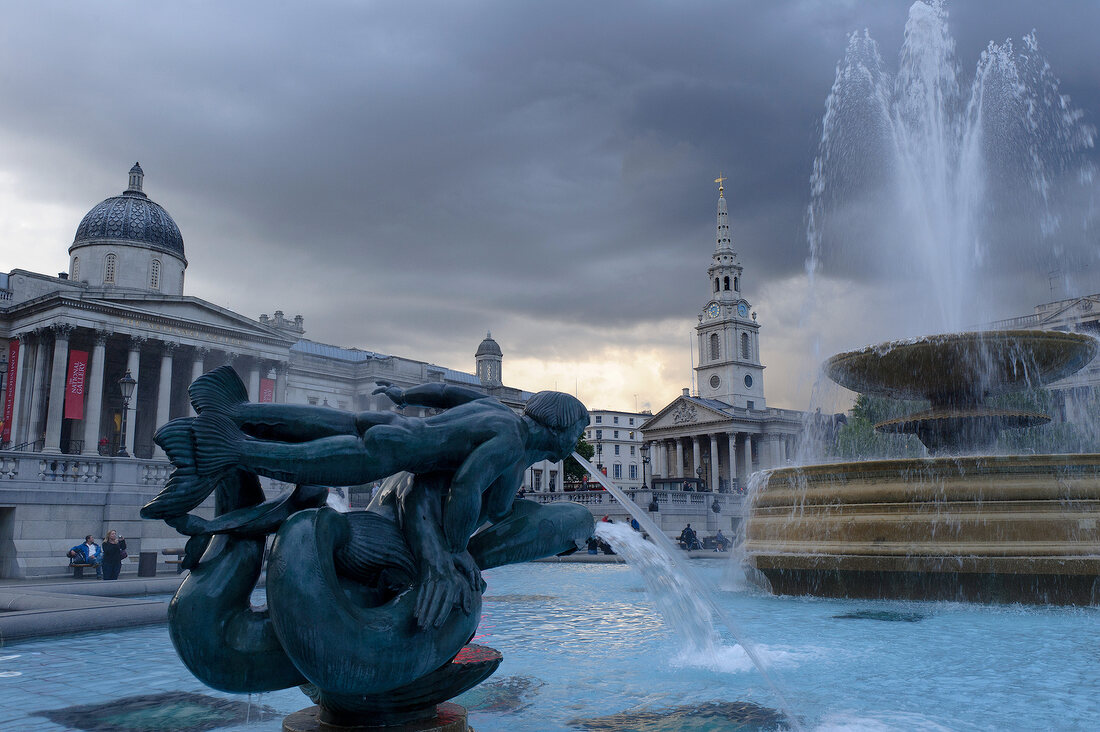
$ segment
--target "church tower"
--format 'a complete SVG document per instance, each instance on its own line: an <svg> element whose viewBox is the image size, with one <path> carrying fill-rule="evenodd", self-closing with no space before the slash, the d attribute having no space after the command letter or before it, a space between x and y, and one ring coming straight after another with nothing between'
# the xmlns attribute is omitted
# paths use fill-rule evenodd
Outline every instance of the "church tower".
<svg viewBox="0 0 1100 732"><path fill-rule="evenodd" d="M760 410L765 408L763 373L759 350L759 324L748 300L742 295L743 269L732 246L729 229L727 204L724 198L724 176L714 180L719 184L716 248L707 271L707 287L710 299L704 307L696 327L698 339L697 351L699 355L696 371L699 396L718 400L736 407Z"/></svg>

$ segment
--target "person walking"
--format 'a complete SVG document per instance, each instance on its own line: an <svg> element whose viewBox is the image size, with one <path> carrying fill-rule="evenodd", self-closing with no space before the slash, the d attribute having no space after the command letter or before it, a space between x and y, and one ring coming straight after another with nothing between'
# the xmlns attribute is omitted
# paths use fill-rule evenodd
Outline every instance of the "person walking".
<svg viewBox="0 0 1100 732"><path fill-rule="evenodd" d="M102 546L102 571L104 580L117 580L121 569L122 560L127 556L125 539L117 534L116 530L109 530Z"/></svg>

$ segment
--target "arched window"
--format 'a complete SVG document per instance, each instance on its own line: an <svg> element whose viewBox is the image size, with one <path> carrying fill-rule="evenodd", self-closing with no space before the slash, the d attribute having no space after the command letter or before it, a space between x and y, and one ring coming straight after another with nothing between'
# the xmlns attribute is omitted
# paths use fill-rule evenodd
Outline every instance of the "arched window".
<svg viewBox="0 0 1100 732"><path fill-rule="evenodd" d="M150 287L153 289L160 289L160 274L161 264L160 260L154 259L151 264L150 277Z"/></svg>
<svg viewBox="0 0 1100 732"><path fill-rule="evenodd" d="M741 350L742 358L747 360L751 358L750 338L748 333L741 333Z"/></svg>
<svg viewBox="0 0 1100 732"><path fill-rule="evenodd" d="M110 253L105 256L104 267L104 284L115 284L116 278L116 254Z"/></svg>
<svg viewBox="0 0 1100 732"><path fill-rule="evenodd" d="M717 360L720 355L719 337L717 333L712 333L710 336L710 356L711 360Z"/></svg>
<svg viewBox="0 0 1100 732"><path fill-rule="evenodd" d="M71 279L76 281L79 277L79 268L80 262L79 257L74 257L72 266Z"/></svg>
<svg viewBox="0 0 1100 732"><path fill-rule="evenodd" d="M730 278L727 276L723 278L724 290L729 292L730 288Z"/></svg>
<svg viewBox="0 0 1100 732"><path fill-rule="evenodd" d="M739 277L735 277L734 280L734 290L739 292Z"/></svg>
<svg viewBox="0 0 1100 732"><path fill-rule="evenodd" d="M715 277L714 284L714 292L718 292L719 290L719 279Z"/></svg>

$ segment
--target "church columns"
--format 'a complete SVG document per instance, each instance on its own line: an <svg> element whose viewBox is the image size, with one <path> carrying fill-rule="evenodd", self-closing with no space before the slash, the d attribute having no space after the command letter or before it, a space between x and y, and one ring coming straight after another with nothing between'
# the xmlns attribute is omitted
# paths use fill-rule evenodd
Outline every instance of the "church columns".
<svg viewBox="0 0 1100 732"><path fill-rule="evenodd" d="M675 477L681 478L684 477L684 466L683 443L682 438L675 439L676 465Z"/></svg>
<svg viewBox="0 0 1100 732"><path fill-rule="evenodd" d="M718 492L720 485L719 479L720 471L720 465L718 449L718 437L716 433L710 433L710 483L709 487L712 492Z"/></svg>
<svg viewBox="0 0 1100 732"><path fill-rule="evenodd" d="M65 323L54 325L54 344L50 384L45 446L42 451L47 453L56 454L61 452L60 444L67 377L66 372L68 357L69 340L75 326Z"/></svg>
<svg viewBox="0 0 1100 732"><path fill-rule="evenodd" d="M746 432L743 447L744 451L743 455L744 469L746 484L753 471L752 450L752 435Z"/></svg>
<svg viewBox="0 0 1100 732"><path fill-rule="evenodd" d="M94 341L89 372L88 393L83 434L83 455L98 455L98 443L101 418L104 383L106 343L109 332L97 330L94 335Z"/></svg>
<svg viewBox="0 0 1100 732"><path fill-rule="evenodd" d="M702 466L701 455L701 437L697 435L691 438L693 449L693 463L691 467L691 475L688 477L699 478L698 469Z"/></svg>
<svg viewBox="0 0 1100 732"><path fill-rule="evenodd" d="M162 354L158 382L158 394L156 408L155 429L169 422L170 416L172 375L173 363L173 354L177 344L171 341L163 341L162 346ZM159 445L154 445L153 457L160 458L166 455Z"/></svg>
<svg viewBox="0 0 1100 732"><path fill-rule="evenodd" d="M132 396L128 411L131 413L123 416L126 423L125 448L128 455L133 457L137 422L139 390L140 392L140 384ZM134 380L138 378L140 363L140 351L147 338L143 336L130 336L127 363L127 369Z"/></svg>
<svg viewBox="0 0 1100 732"><path fill-rule="evenodd" d="M730 492L735 492L735 484L737 480L736 440L736 432L727 433L728 441L728 471L730 488Z"/></svg>

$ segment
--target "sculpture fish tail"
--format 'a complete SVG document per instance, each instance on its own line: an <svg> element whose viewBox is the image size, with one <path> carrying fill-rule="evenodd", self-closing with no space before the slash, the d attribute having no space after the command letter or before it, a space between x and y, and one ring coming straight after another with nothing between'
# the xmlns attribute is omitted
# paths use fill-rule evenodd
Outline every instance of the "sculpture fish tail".
<svg viewBox="0 0 1100 732"><path fill-rule="evenodd" d="M247 389L237 374L230 366L221 366L200 376L189 387L188 392L192 405L197 413L214 412L230 414L237 405L248 401Z"/></svg>
<svg viewBox="0 0 1100 732"><path fill-rule="evenodd" d="M154 442L164 450L175 469L163 489L151 502L141 509L141 517L148 519L165 519L184 515L202 503L214 488L214 483L201 478L197 473L194 453L193 418L182 418L168 422L155 433Z"/></svg>

